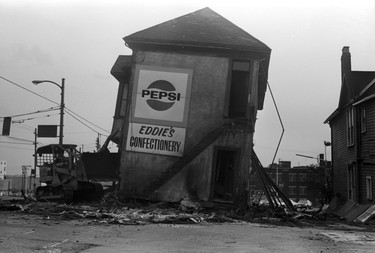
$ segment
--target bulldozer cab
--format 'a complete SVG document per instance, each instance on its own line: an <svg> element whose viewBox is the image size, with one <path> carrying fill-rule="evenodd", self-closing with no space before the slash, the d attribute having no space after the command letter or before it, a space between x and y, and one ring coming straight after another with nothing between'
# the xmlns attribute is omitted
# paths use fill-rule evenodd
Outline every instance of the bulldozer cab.
<svg viewBox="0 0 375 253"><path fill-rule="evenodd" d="M66 180L72 176L76 176L77 172L77 161L79 157L79 153L76 149L77 145L71 144L51 144L49 145L43 146L37 149L37 165L40 170L40 182L50 185L59 185L65 180Z"/></svg>

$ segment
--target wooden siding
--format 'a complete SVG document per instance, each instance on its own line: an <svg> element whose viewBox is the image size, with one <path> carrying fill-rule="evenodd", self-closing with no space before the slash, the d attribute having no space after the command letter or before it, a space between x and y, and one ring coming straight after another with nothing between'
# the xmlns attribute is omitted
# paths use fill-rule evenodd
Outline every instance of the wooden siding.
<svg viewBox="0 0 375 253"><path fill-rule="evenodd" d="M372 190L372 194L375 198L375 188L374 184L375 178L375 99L364 102L364 103L359 105L359 108L365 108L366 112L366 131L360 134L360 141L361 145L360 152L362 160L361 165L359 179L360 192L359 201L361 203L369 203L373 201L367 199L366 184L366 177L371 176L373 181Z"/></svg>
<svg viewBox="0 0 375 253"><path fill-rule="evenodd" d="M356 161L355 145L348 147L347 142L346 119L346 111L342 110L330 123L332 134L332 151L333 173L333 177L334 195L338 194L347 200L347 183L348 185L347 177L347 173L348 165Z"/></svg>

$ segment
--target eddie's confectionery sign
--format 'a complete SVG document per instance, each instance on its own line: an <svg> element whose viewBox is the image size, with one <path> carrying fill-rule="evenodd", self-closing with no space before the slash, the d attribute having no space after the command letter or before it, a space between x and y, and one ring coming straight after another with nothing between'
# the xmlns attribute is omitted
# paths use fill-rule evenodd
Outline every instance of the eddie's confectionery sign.
<svg viewBox="0 0 375 253"><path fill-rule="evenodd" d="M163 126L143 124L135 123L131 123L129 127L128 133L127 150L132 151L148 153L167 155L178 156L182 156L184 150L185 132L185 128Z"/></svg>
<svg viewBox="0 0 375 253"><path fill-rule="evenodd" d="M185 135L188 118L192 73L192 69L170 68L155 66L137 65L136 67L133 92L132 97L132 115L128 133L127 144L127 150L131 151L161 154L179 156L183 155Z"/></svg>

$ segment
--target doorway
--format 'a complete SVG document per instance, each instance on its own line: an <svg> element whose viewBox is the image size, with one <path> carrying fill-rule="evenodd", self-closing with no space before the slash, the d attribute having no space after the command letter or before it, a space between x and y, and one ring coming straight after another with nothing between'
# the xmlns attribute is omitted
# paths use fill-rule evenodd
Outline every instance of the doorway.
<svg viewBox="0 0 375 253"><path fill-rule="evenodd" d="M212 194L211 195L213 199L217 199L230 201L233 199L234 183L234 175L236 168L236 163L237 151L232 150L220 149L216 149L214 157L214 166Z"/></svg>

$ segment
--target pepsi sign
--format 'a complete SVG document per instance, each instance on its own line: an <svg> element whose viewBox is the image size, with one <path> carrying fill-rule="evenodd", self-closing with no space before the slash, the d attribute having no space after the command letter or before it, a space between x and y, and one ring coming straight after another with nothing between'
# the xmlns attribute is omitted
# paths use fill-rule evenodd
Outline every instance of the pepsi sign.
<svg viewBox="0 0 375 253"><path fill-rule="evenodd" d="M192 70L188 69L174 68L170 68L155 66L137 65L134 81L132 109L132 122L159 124L166 124L176 126L180 126L187 127L187 122L190 100L190 94L192 75Z"/></svg>
<svg viewBox="0 0 375 253"><path fill-rule="evenodd" d="M153 109L157 111L165 111L169 109L177 102L181 100L181 93L177 93L175 87L169 82L165 80L157 80L149 85L146 89L142 90L142 98L145 98L148 105Z"/></svg>

